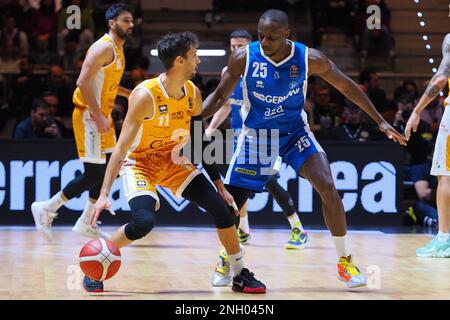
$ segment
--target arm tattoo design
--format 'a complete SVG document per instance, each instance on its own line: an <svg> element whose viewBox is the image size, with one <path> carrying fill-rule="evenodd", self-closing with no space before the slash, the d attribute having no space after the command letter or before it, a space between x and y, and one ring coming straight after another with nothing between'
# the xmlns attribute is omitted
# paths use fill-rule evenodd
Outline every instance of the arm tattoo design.
<svg viewBox="0 0 450 320"><path fill-rule="evenodd" d="M429 98L434 98L440 91L440 90L439 86L435 85L434 85L427 87L426 93Z"/></svg>

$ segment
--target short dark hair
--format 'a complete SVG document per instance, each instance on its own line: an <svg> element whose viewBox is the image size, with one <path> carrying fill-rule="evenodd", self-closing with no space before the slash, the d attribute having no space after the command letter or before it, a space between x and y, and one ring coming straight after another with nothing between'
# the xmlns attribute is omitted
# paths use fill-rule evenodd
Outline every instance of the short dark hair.
<svg viewBox="0 0 450 320"><path fill-rule="evenodd" d="M251 42L252 40L252 36L247 30L243 29L236 29L238 30L234 30L230 35L230 39L237 38L242 38L246 39Z"/></svg>
<svg viewBox="0 0 450 320"><path fill-rule="evenodd" d="M362 84L367 83L365 82L370 82L371 78L371 75L377 73L377 69L375 67L371 67L361 71L361 72L359 76L359 83Z"/></svg>
<svg viewBox="0 0 450 320"><path fill-rule="evenodd" d="M105 14L106 23L108 23L109 20L116 20L119 15L124 12L128 12L130 13L132 12L130 8L130 7L125 4L115 4L110 7L107 10Z"/></svg>
<svg viewBox="0 0 450 320"><path fill-rule="evenodd" d="M172 67L175 60L178 56L186 57L187 52L191 49L192 46L198 46L199 42L197 35L191 32L184 32L180 33L170 33L166 35L158 41L157 46L158 56L167 71Z"/></svg>
<svg viewBox="0 0 450 320"><path fill-rule="evenodd" d="M266 20L268 21L281 23L283 26L288 27L289 25L289 20L288 16L284 11L276 9L270 9L266 11L265 11L260 18L260 20Z"/></svg>
<svg viewBox="0 0 450 320"><path fill-rule="evenodd" d="M44 100L40 98L36 98L38 99L34 99L32 106L32 111L37 111L38 108L50 109L50 105Z"/></svg>
<svg viewBox="0 0 450 320"><path fill-rule="evenodd" d="M400 96L397 101L397 105L398 103L407 104L414 104L415 102L414 97L410 94L405 94L401 96Z"/></svg>
<svg viewBox="0 0 450 320"><path fill-rule="evenodd" d="M42 99L49 96L54 96L58 97L56 93L53 91L44 91L40 96L41 100Z"/></svg>

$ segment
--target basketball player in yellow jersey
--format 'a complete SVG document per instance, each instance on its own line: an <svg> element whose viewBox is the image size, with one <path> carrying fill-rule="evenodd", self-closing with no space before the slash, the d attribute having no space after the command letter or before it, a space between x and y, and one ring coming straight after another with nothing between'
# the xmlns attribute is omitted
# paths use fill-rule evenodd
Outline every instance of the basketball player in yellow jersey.
<svg viewBox="0 0 450 320"><path fill-rule="evenodd" d="M194 122L201 124L202 100L200 92L189 79L193 78L200 61L196 53L199 39L191 32L168 34L157 43L158 55L167 70L157 78L146 80L134 89L130 97L129 107L117 145L113 152L105 174L100 196L96 203L92 223L95 223L102 210L107 209L112 210L108 196L115 178L120 171L133 219L113 235L111 241L121 248L148 234L154 226L154 212L159 208L159 200L156 190L156 184L171 189L174 194L185 198L203 208L213 216L216 225L219 238L229 255L231 267L235 275L232 290L246 293L264 293L266 289L264 284L254 278L254 274L244 267L242 254L235 225L235 215L239 214L233 198L226 190L215 166L202 161L205 169L216 187L217 191L202 173L184 157L179 156L182 144L189 136L189 129L194 143L203 137L194 137ZM103 291L103 284L85 277L83 283L86 290L92 292ZM202 149L208 145L202 141ZM236 209L232 210L233 203Z"/></svg>
<svg viewBox="0 0 450 320"><path fill-rule="evenodd" d="M437 199L438 215L439 232L427 245L416 250L417 257L450 257L450 152L450 108L448 107L450 103L450 95L446 100L446 107L441 121L434 152L431 174L438 177ZM432 78L426 90L411 115L407 123L405 130L406 139L409 139L411 134L411 128L415 133L420 121L420 114L425 107L444 89L445 85L449 85L450 90L450 32L444 39L442 47L443 58L439 68L436 73Z"/></svg>
<svg viewBox="0 0 450 320"><path fill-rule="evenodd" d="M73 114L73 125L78 155L84 166L84 173L69 182L67 186L47 201L34 202L31 208L37 229L47 240L51 240L51 225L53 220L57 215L57 210L66 202L87 190L89 191L89 198L81 216L76 223L72 230L86 236L93 238L109 238L110 236L99 229L97 225L91 225L90 220L93 209L93 205L98 197L102 180L110 154L115 146L115 135L113 122L111 116L117 94L126 97L130 95L130 90L120 87L119 85L125 66L125 59L123 51L123 46L127 38L131 35L133 27L133 17L128 7L122 4L115 4L108 9L105 16L109 27L109 32L102 37L89 48L77 82L77 87L73 96L75 107Z"/></svg>

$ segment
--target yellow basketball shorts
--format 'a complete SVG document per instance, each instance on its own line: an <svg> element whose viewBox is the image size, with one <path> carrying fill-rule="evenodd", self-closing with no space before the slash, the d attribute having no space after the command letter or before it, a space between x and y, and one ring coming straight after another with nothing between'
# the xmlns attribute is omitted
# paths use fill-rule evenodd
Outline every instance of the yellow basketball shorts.
<svg viewBox="0 0 450 320"><path fill-rule="evenodd" d="M154 198L157 202L155 210L159 210L159 198L156 189L157 185L170 189L176 197L181 197L184 190L195 177L201 173L194 165L185 159L182 164L177 164L172 161L170 153L154 153L145 155L147 157L137 160L126 158L120 172L126 197L128 201L137 196L145 195L149 195Z"/></svg>
<svg viewBox="0 0 450 320"><path fill-rule="evenodd" d="M75 106L72 117L74 134L79 158L82 162L85 162L99 164L106 164L106 154L111 153L116 144L116 139L114 127L114 124L111 117L109 117L110 123L110 131L107 133L100 133L97 128L96 124L88 109L83 109Z"/></svg>

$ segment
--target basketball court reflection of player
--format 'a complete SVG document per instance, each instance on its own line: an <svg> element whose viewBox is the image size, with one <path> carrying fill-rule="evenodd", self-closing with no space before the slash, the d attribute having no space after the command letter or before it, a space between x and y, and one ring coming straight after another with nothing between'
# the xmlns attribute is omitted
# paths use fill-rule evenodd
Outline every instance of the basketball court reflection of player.
<svg viewBox="0 0 450 320"><path fill-rule="evenodd" d="M450 257L450 157L450 108L448 107L450 103L450 93L446 100L446 106L441 121L435 147L432 165L431 174L438 177L438 185L436 197L438 210L438 219L439 229L438 233L427 245L416 250L416 255L419 257L431 258L429 257ZM408 140L411 135L411 130L416 132L420 121L420 114L427 105L436 98L439 92L443 90L446 84L450 87L450 32L444 39L442 47L443 58L438 70L432 78L425 92L422 96L412 113L404 131Z"/></svg>
<svg viewBox="0 0 450 320"><path fill-rule="evenodd" d="M115 4L108 9L105 16L109 31L89 48L79 76L73 98L75 106L73 113L73 127L79 158L83 163L85 172L68 183L65 188L46 201L34 202L31 207L37 230L48 240L52 240L52 232L51 228L53 220L57 215L57 210L69 200L79 196L85 191L89 190L89 198L81 215L72 230L87 237L108 239L110 235L100 230L97 224L91 226L90 221L95 202L99 195L101 184L108 160L116 142L114 126L111 116L116 95L128 97L131 91L120 86L119 84L125 68L125 57L123 51L123 45L132 32L133 28L133 17L129 8L122 4Z"/></svg>

